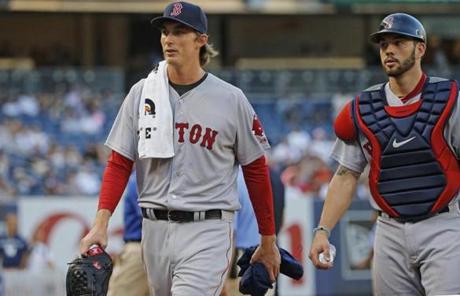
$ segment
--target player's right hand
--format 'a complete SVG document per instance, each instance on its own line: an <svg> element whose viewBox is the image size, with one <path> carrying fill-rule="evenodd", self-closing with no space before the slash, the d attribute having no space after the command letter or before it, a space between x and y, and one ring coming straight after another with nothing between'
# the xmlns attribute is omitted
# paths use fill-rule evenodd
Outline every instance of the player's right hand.
<svg viewBox="0 0 460 296"><path fill-rule="evenodd" d="M108 237L107 232L107 228L106 228L102 226L95 225L83 238L80 242L80 254L84 255L89 249L91 245L97 244L101 246L101 247L105 249L107 245Z"/></svg>
<svg viewBox="0 0 460 296"><path fill-rule="evenodd" d="M315 267L319 269L328 269L332 268L333 264L329 262L327 263L321 263L319 260L319 254L323 252L327 258L330 258L330 254L329 241L326 233L325 233L321 231L315 233L311 247L309 255L309 257Z"/></svg>
<svg viewBox="0 0 460 296"><path fill-rule="evenodd" d="M111 216L111 212L106 209L101 209L97 212L94 225L89 232L80 242L80 254L85 254L89 249L91 245L96 244L100 245L101 247L105 249L107 245L108 238L107 231L109 220Z"/></svg>

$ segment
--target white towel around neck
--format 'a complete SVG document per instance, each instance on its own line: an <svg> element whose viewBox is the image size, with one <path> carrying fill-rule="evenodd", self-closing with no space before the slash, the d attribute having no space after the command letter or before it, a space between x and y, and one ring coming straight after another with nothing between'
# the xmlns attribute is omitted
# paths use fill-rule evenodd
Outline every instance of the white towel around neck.
<svg viewBox="0 0 460 296"><path fill-rule="evenodd" d="M139 108L139 132L138 153L140 159L151 158L170 158L174 156L173 133L173 117L169 97L169 85L167 75L167 65L165 61L159 63L158 67L149 74L144 83Z"/></svg>

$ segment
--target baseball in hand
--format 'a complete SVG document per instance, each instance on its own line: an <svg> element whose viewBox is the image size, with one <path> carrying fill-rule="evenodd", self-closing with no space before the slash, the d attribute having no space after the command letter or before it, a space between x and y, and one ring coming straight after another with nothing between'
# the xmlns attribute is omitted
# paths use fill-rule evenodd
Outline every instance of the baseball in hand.
<svg viewBox="0 0 460 296"><path fill-rule="evenodd" d="M324 252L320 253L318 258L320 262L324 264L333 263L333 262L335 258L336 253L336 249L334 245L330 244L329 249L330 247L329 255L330 253L330 258L326 258Z"/></svg>

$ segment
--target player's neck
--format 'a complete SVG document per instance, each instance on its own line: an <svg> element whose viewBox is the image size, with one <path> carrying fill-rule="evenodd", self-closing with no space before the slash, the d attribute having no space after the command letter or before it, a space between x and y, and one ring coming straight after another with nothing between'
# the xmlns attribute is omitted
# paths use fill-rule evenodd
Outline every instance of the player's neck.
<svg viewBox="0 0 460 296"><path fill-rule="evenodd" d="M414 67L401 75L397 77L389 77L389 85L392 92L399 97L403 97L410 93L417 85L422 77L423 73L420 67Z"/></svg>
<svg viewBox="0 0 460 296"><path fill-rule="evenodd" d="M196 82L202 78L205 72L198 63L190 63L183 65L174 65L168 64L168 76L169 80L175 84L182 85L187 85L192 84Z"/></svg>

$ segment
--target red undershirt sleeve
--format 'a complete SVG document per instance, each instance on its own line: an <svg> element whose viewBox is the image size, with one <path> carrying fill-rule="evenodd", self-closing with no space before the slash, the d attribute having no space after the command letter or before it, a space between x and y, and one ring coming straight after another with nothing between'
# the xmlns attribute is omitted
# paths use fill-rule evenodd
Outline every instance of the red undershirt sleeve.
<svg viewBox="0 0 460 296"><path fill-rule="evenodd" d="M250 199L254 210L257 221L260 235L274 235L275 233L274 213L272 191L269 170L265 156L262 156L248 165L242 166L243 173L245 181L249 194Z"/></svg>
<svg viewBox="0 0 460 296"><path fill-rule="evenodd" d="M108 209L112 213L113 213L122 196L129 179L133 165L133 161L114 151L112 151L107 163L103 176L99 199L98 209Z"/></svg>

